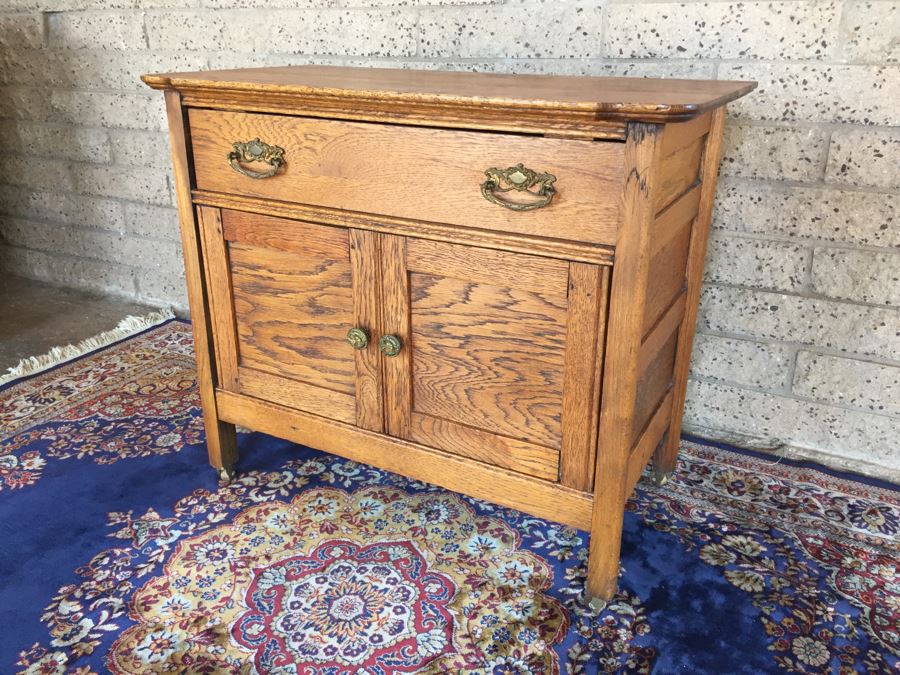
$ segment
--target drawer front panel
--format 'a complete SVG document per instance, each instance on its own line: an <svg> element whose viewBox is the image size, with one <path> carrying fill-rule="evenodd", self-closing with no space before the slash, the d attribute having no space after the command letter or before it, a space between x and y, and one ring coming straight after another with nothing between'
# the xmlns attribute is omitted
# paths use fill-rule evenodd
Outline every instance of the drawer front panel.
<svg viewBox="0 0 900 675"><path fill-rule="evenodd" d="M614 244L620 213L620 196L623 177L623 143L468 132L192 109L189 114L197 189L280 200L349 211L599 244ZM547 204L530 210L512 210L495 201L534 205L548 200L534 194L541 189L538 181L529 190L532 195L512 188L504 175L498 190L486 189L488 200L482 190L488 168L506 169L521 163L538 174L552 174L554 193ZM251 178L232 167L228 157L236 142L245 143L257 138L284 151L284 163L268 178ZM238 168L270 173L276 164L236 162Z"/></svg>

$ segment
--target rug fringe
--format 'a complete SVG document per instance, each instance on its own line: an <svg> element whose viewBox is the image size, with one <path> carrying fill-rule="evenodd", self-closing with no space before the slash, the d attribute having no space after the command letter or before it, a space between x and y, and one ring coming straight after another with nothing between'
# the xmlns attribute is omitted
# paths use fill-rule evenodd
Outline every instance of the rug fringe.
<svg viewBox="0 0 900 675"><path fill-rule="evenodd" d="M141 316L130 315L121 320L114 329L103 332L74 344L54 347L44 354L22 359L16 366L9 368L7 372L0 376L0 385L6 384L16 379L34 374L74 359L97 349L121 340L146 329L165 322L176 317L171 308L166 308Z"/></svg>

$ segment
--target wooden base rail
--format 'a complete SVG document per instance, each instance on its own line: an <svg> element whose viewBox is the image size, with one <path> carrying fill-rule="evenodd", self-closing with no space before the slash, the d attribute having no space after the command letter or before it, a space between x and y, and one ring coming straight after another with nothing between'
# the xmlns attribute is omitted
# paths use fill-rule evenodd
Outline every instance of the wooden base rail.
<svg viewBox="0 0 900 675"><path fill-rule="evenodd" d="M583 530L590 528L593 498L590 494L486 464L436 451L424 446L371 432L282 406L219 390L217 396L219 414L223 420L332 453L339 456L436 485L541 517L553 511L556 521Z"/></svg>

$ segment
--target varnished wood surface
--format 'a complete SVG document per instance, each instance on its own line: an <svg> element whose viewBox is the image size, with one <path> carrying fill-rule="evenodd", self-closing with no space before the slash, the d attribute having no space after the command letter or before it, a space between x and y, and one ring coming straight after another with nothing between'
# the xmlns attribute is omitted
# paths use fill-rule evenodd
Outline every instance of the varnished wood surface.
<svg viewBox="0 0 900 675"><path fill-rule="evenodd" d="M701 169L701 191L697 214L693 224L686 274L686 307L684 319L679 330L678 349L673 380L673 396L671 424L666 441L654 454L654 468L661 473L671 472L674 468L679 446L689 367L695 329L703 271L720 160L725 120L725 108L720 108L713 112Z"/></svg>
<svg viewBox="0 0 900 675"><path fill-rule="evenodd" d="M306 383L353 395L357 384L353 350L346 341L346 332L355 324L349 235L346 229L289 221L225 210L222 216L222 233L228 244L227 254L240 365L275 374L288 376Z"/></svg>
<svg viewBox="0 0 900 675"><path fill-rule="evenodd" d="M624 503L651 453L657 470L670 470L675 458L724 118L723 104L752 89L752 83L500 76L314 67L146 77L146 82L166 90L190 296L198 345L198 377L212 465L232 466L236 423L590 531L587 593L607 599L615 592ZM549 208L526 212L499 211L479 194L484 168L518 163L557 175L557 194ZM233 141L256 138L287 148L287 164L274 178L255 181L233 172L225 160ZM371 330L371 345L357 353L344 340L353 324ZM404 346L395 358L379 354L376 341L385 333L399 336Z"/></svg>
<svg viewBox="0 0 900 675"><path fill-rule="evenodd" d="M239 393L286 406L350 424L357 424L356 406L356 398L352 395L335 391L278 375L242 367L238 375L240 386Z"/></svg>
<svg viewBox="0 0 900 675"><path fill-rule="evenodd" d="M179 213L180 231L185 268L188 300L191 312L198 385L210 464L217 468L233 468L237 458L236 431L234 425L221 420L218 413L215 394L218 377L215 366L214 331L212 320L209 314L209 301L206 284L206 272L201 251L201 237L190 195L191 175L189 139L186 133L187 126L180 96L177 91L166 91L165 99L173 166L175 192Z"/></svg>
<svg viewBox="0 0 900 675"><path fill-rule="evenodd" d="M491 230L598 244L614 244L619 220L619 194L622 177L622 144L413 128L277 116L192 110L190 116L197 189L243 195L433 222L475 226ZM480 188L488 168L505 169L519 163L539 173L546 172L556 176L556 194L548 206L528 211L515 211L485 200ZM234 143L256 139L284 148L285 164L274 176L255 180L233 170L226 158Z"/></svg>
<svg viewBox="0 0 900 675"><path fill-rule="evenodd" d="M560 463L560 480L562 484L581 490L590 491L593 486L597 439L597 431L603 364L603 354L609 285L609 268L572 262L569 266L566 339L562 412L562 443Z"/></svg>
<svg viewBox="0 0 900 675"><path fill-rule="evenodd" d="M353 299L355 318L353 326L368 331L369 343L366 348L354 351L356 375L356 425L372 431L383 431L383 384L380 357L376 343L381 333L381 291L380 248L377 234L353 229L349 233Z"/></svg>
<svg viewBox="0 0 900 675"><path fill-rule="evenodd" d="M559 467L559 452L553 449L501 435L483 431L473 427L419 413L413 412L410 417L409 440L495 466L508 469L553 482L557 479Z"/></svg>
<svg viewBox="0 0 900 675"><path fill-rule="evenodd" d="M612 265L614 256L614 246L591 244L487 230L473 226L454 226L386 216L376 216L334 209L235 195L195 190L193 194L195 204L213 206L230 210L359 229L388 234L393 234L503 251L602 265Z"/></svg>
<svg viewBox="0 0 900 675"><path fill-rule="evenodd" d="M387 102L397 108L418 104L458 108L461 112L476 115L479 109L502 108L522 111L529 109L590 113L600 118L623 120L668 121L689 119L751 92L757 83L727 81L497 74L319 66L278 67L148 75L143 76L143 81L153 88L173 88L188 92L211 90L223 97L238 92L254 93L267 92L341 101L345 107L365 107L367 102Z"/></svg>
<svg viewBox="0 0 900 675"><path fill-rule="evenodd" d="M238 380L238 368L239 360L229 259L220 209L200 206L197 211L197 219L200 230L207 282L210 319L214 327L213 332L219 387L231 391L239 391Z"/></svg>
<svg viewBox="0 0 900 675"><path fill-rule="evenodd" d="M321 449L351 460L368 464L440 486L581 529L590 527L592 498L590 494L470 459L431 449L423 445L375 433L299 411L220 390L217 399L222 419L299 443Z"/></svg>
<svg viewBox="0 0 900 675"><path fill-rule="evenodd" d="M637 391L639 357L651 255L650 242L654 217L662 138L662 127L640 123L630 124L625 149L625 162L628 167L623 196L623 222L627 224L619 238L616 264L613 270L603 388L602 392L600 429L594 485L595 497L592 518L587 591L590 595L610 599L616 590L624 508L627 495L624 478L630 457Z"/></svg>

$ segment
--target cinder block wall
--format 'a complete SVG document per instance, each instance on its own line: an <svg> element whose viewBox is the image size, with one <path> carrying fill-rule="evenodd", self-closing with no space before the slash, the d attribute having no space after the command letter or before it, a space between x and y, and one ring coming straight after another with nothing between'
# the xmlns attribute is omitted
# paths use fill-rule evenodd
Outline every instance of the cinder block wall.
<svg viewBox="0 0 900 675"><path fill-rule="evenodd" d="M895 1L643 2L552 0L5 0L0 15L0 131L5 150L0 157L0 261L6 271L75 286L111 291L150 302L185 304L161 96L143 88L137 77L146 72L315 62L489 71L759 80L760 89L731 108L687 411L687 428L706 435L791 451L885 477L900 477L900 106L900 3Z"/></svg>

